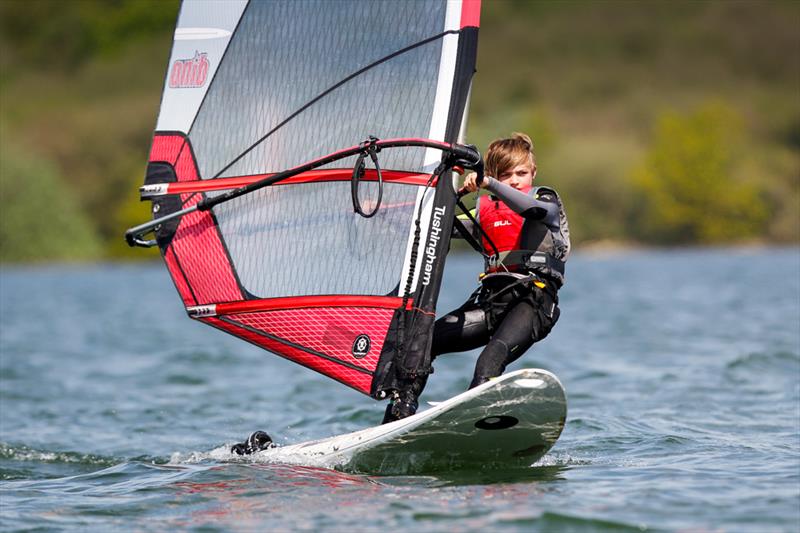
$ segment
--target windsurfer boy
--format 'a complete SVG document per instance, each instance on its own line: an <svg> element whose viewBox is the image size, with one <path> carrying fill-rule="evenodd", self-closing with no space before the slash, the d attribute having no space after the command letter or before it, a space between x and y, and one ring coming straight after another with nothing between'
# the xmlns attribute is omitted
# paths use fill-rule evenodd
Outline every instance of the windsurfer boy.
<svg viewBox="0 0 800 533"><path fill-rule="evenodd" d="M558 291L564 282L564 267L570 251L570 243L567 219L561 200L553 188L531 186L538 172L530 136L515 132L511 137L495 140L489 146L485 159L486 177L478 184L475 173L467 176L463 187L471 192L485 188L490 195L479 197L475 211L478 228L469 220L462 221L474 237L481 240L487 259L484 272L480 276L481 285L463 305L438 319L434 328L431 359L443 353L462 352L485 346L478 358L469 388L475 387L503 373L508 365L517 359L536 342L546 338L559 317ZM407 417L417 412L418 400L428 376L420 376L399 393L387 407L384 423Z"/></svg>

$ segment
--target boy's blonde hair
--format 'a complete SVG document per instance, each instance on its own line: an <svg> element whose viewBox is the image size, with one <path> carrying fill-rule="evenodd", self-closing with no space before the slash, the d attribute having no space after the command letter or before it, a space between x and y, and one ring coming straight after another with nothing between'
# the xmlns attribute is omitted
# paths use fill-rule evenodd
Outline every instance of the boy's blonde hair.
<svg viewBox="0 0 800 533"><path fill-rule="evenodd" d="M496 178L502 173L519 165L530 163L534 172L536 169L536 164L532 141L529 136L523 133L514 132L510 138L495 139L489 146L485 158L485 164L486 174Z"/></svg>

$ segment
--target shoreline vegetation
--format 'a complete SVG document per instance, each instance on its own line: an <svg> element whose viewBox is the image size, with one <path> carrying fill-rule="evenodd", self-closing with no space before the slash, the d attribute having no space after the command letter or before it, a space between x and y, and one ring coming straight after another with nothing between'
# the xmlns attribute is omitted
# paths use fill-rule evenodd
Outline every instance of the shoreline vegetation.
<svg viewBox="0 0 800 533"><path fill-rule="evenodd" d="M478 64L472 95L468 140L483 149L493 138L524 130L535 140L540 183L556 187L565 201L577 252L601 254L657 247L753 247L800 244L800 71L795 54L800 48L800 3L776 1L564 2L501 0L483 4ZM149 219L149 202L139 202L138 195L157 113L178 5L177 0L69 1L0 2L0 227L0 263L17 263L146 260L158 257L157 250L129 249L121 236L126 228Z"/></svg>

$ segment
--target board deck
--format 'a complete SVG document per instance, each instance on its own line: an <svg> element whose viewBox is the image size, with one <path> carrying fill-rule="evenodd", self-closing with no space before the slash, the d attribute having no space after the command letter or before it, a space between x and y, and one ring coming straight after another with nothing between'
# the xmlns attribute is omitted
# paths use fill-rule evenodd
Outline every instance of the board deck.
<svg viewBox="0 0 800 533"><path fill-rule="evenodd" d="M379 474L406 474L481 468L524 467L536 462L555 444L565 424L567 409L565 390L555 375L541 369L522 369L499 377L438 404L411 417L387 424L329 438L270 449L258 454L271 461L334 468L346 471Z"/></svg>

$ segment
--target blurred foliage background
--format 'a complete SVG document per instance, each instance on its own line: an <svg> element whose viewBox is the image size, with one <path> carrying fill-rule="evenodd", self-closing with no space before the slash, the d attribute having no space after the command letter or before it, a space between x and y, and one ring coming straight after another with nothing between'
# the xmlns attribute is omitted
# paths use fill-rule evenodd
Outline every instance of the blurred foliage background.
<svg viewBox="0 0 800 533"><path fill-rule="evenodd" d="M540 183L555 186L564 198L576 246L798 243L800 239L800 1L584 1L483 0L478 67L472 94L468 140L484 148L493 138L517 131L529 132L535 141ZM125 228L149 219L148 204L137 201L155 121L179 3L175 0L0 0L0 261L86 260L153 257L139 250L130 251L121 238Z"/></svg>

